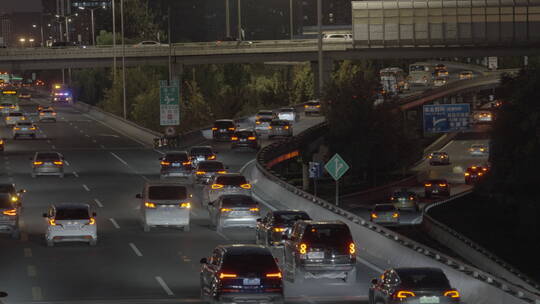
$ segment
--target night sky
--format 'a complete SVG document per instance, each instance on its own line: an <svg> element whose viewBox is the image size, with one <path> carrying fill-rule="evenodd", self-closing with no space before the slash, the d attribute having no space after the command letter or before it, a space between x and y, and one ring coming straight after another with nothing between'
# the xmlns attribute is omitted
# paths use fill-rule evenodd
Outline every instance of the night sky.
<svg viewBox="0 0 540 304"><path fill-rule="evenodd" d="M42 12L41 0L0 0L0 13L26 12Z"/></svg>

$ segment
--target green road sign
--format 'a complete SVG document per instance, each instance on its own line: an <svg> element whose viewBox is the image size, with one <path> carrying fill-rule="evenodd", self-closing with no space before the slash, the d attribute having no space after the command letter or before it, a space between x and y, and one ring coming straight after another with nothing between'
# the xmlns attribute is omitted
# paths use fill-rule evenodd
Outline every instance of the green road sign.
<svg viewBox="0 0 540 304"><path fill-rule="evenodd" d="M349 169L350 168L348 164L342 159L340 155L336 153L326 164L325 167L326 170L336 181L340 179Z"/></svg>
<svg viewBox="0 0 540 304"><path fill-rule="evenodd" d="M160 126L175 126L180 124L180 117L179 94L179 85L178 81L172 81L170 84L166 81L160 81Z"/></svg>

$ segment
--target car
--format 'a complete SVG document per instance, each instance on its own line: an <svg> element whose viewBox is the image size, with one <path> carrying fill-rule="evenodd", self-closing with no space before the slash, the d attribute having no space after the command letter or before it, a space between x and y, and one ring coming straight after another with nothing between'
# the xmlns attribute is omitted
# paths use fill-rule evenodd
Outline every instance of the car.
<svg viewBox="0 0 540 304"><path fill-rule="evenodd" d="M278 112L277 117L279 120L283 120L291 122L295 122L299 121L300 117L296 111L296 109L292 107L283 107L285 108L280 108Z"/></svg>
<svg viewBox="0 0 540 304"><path fill-rule="evenodd" d="M472 71L461 71L459 74L459 79L462 80L467 79L471 79L475 76L474 75Z"/></svg>
<svg viewBox="0 0 540 304"><path fill-rule="evenodd" d="M200 161L197 165L194 172L195 176L193 180L199 183L207 184L215 175L221 174L225 174L228 172L226 171L227 167L221 162L212 160L210 161Z"/></svg>
<svg viewBox="0 0 540 304"><path fill-rule="evenodd" d="M85 203L58 203L50 206L47 213L43 213L47 226L45 236L45 240L48 247L52 247L59 242L71 242L75 241L82 242L88 242L90 246L96 246L98 238L97 233L96 213L90 211L90 206Z"/></svg>
<svg viewBox="0 0 540 304"><path fill-rule="evenodd" d="M260 146L259 137L256 131L249 129L241 129L236 131L231 138L231 149L246 148L248 149L259 150L261 145Z"/></svg>
<svg viewBox="0 0 540 304"><path fill-rule="evenodd" d="M192 146L189 152L189 158L192 163L193 166L196 166L200 161L211 160L215 160L217 157L216 153L213 150L211 146Z"/></svg>
<svg viewBox="0 0 540 304"><path fill-rule="evenodd" d="M138 43L134 45L132 46L134 47L167 47L170 45L162 43L155 41L143 41Z"/></svg>
<svg viewBox="0 0 540 304"><path fill-rule="evenodd" d="M39 120L40 122L47 121L51 121L56 122L57 118L57 114L54 110L50 109L44 109L40 111L39 112Z"/></svg>
<svg viewBox="0 0 540 304"><path fill-rule="evenodd" d="M465 183L468 185L477 183L479 181L483 180L489 171L489 168L484 166L477 166L476 165L468 167L464 173Z"/></svg>
<svg viewBox="0 0 540 304"><path fill-rule="evenodd" d="M469 152L471 156L487 156L489 155L489 151L487 145L481 144L472 144L469 149Z"/></svg>
<svg viewBox="0 0 540 304"><path fill-rule="evenodd" d="M451 303L460 303L460 295L457 289L452 288L448 279L443 271L439 268L417 267L405 268L395 268L384 271L380 278L376 278L372 279L368 296L370 304L433 303L448 304Z"/></svg>
<svg viewBox="0 0 540 304"><path fill-rule="evenodd" d="M405 188L401 188L403 189L394 192L390 198L390 202L399 210L407 209L411 210L419 210L417 202L418 202L418 196L416 193Z"/></svg>
<svg viewBox="0 0 540 304"><path fill-rule="evenodd" d="M12 133L13 139L16 139L22 136L25 136L36 139L37 135L37 129L36 125L30 122L18 122L14 125L12 129Z"/></svg>
<svg viewBox="0 0 540 304"><path fill-rule="evenodd" d="M371 209L370 220L372 222L383 225L394 225L399 224L400 214L398 209L392 204L377 204Z"/></svg>
<svg viewBox="0 0 540 304"><path fill-rule="evenodd" d="M237 126L234 121L235 120L227 119L221 119L215 121L211 130L212 130L212 136L214 141L219 141L217 140L226 141L230 141L233 135L237 128Z"/></svg>
<svg viewBox="0 0 540 304"><path fill-rule="evenodd" d="M445 179L431 179L425 181L424 184L425 197L430 198L435 195L446 196L446 197L450 196L450 186L447 180Z"/></svg>
<svg viewBox="0 0 540 304"><path fill-rule="evenodd" d="M289 234L294 224L299 220L311 220L310 216L305 211L297 210L275 210L267 213L265 217L257 221L256 232L256 243L259 244L269 246L276 246L283 245L284 241L283 236Z"/></svg>
<svg viewBox="0 0 540 304"><path fill-rule="evenodd" d="M41 105L41 104L37 106L37 111L38 113L43 110L50 110L54 111L54 108L52 106L48 105Z"/></svg>
<svg viewBox="0 0 540 304"><path fill-rule="evenodd" d="M27 191L24 189L17 190L14 183L1 183L0 186L0 197L4 196L8 197L11 202L17 205L21 205L22 207L22 202L23 194Z"/></svg>
<svg viewBox="0 0 540 304"><path fill-rule="evenodd" d="M493 121L493 113L489 111L477 111L473 113L473 121L476 123L489 123Z"/></svg>
<svg viewBox="0 0 540 304"><path fill-rule="evenodd" d="M445 68L443 69L436 70L435 75L437 77L443 78L447 78L449 75L449 73L447 69Z"/></svg>
<svg viewBox="0 0 540 304"><path fill-rule="evenodd" d="M430 153L427 158L429 159L429 164L433 166L434 165L446 165L450 164L450 161L448 153L443 151L437 151Z"/></svg>
<svg viewBox="0 0 540 304"><path fill-rule="evenodd" d="M0 151L2 151L2 153L5 149L5 143L4 139L1 139L0 137Z"/></svg>
<svg viewBox="0 0 540 304"><path fill-rule="evenodd" d="M314 278L331 276L333 278L339 278L350 284L356 284L356 246L353 240L349 227L344 223L340 221L306 221L300 220L295 223L290 234L283 237L286 238L284 245L284 257L283 266L291 276L291 282L303 283L308 273Z"/></svg>
<svg viewBox="0 0 540 304"><path fill-rule="evenodd" d="M447 70L447 66L445 64L441 63L438 64L437 63L434 69L436 71L443 70Z"/></svg>
<svg viewBox="0 0 540 304"><path fill-rule="evenodd" d="M215 248L209 258L200 259L201 266L200 275L201 300L211 303L265 303L284 304L284 295L282 274L270 250L264 246L247 244L235 244L231 245L220 245Z"/></svg>
<svg viewBox="0 0 540 304"><path fill-rule="evenodd" d="M160 172L160 178L174 177L187 178L187 179L191 178L193 169L192 164L186 151L169 151L163 156L159 158L161 167Z"/></svg>
<svg viewBox="0 0 540 304"><path fill-rule="evenodd" d="M259 134L265 134L269 133L270 128L270 124L273 119L264 117L263 117L261 118L260 118L255 121L254 130Z"/></svg>
<svg viewBox="0 0 540 304"><path fill-rule="evenodd" d="M9 112L5 118L5 122L7 126L13 126L18 122L20 122L28 120L21 112Z"/></svg>
<svg viewBox="0 0 540 304"><path fill-rule="evenodd" d="M192 205L191 201L192 195L185 184L181 184L176 182L166 181L149 181L144 184L142 192L135 197L140 199L140 208L143 230L146 232L150 231L151 227L163 226L168 227L177 227L181 228L186 232L190 231L190 212Z"/></svg>
<svg viewBox="0 0 540 304"><path fill-rule="evenodd" d="M56 175L63 179L64 175L64 157L60 153L56 152L36 152L33 158L29 158L32 162L32 171L31 175L33 179L34 178L39 175Z"/></svg>
<svg viewBox="0 0 540 304"><path fill-rule="evenodd" d="M321 106L320 102L317 100L311 100L313 101L308 101L304 106L304 112L306 116L310 116L315 114L317 115L321 114L321 109L320 111Z"/></svg>
<svg viewBox="0 0 540 304"><path fill-rule="evenodd" d="M278 118L275 112L271 110L261 110L259 111L258 111L255 117L255 120L259 120L263 118L266 118L271 120L274 119Z"/></svg>
<svg viewBox="0 0 540 304"><path fill-rule="evenodd" d="M7 195L0 195L0 233L9 233L13 239L20 239L20 234L19 219L21 212L21 205L14 201Z"/></svg>
<svg viewBox="0 0 540 304"><path fill-rule="evenodd" d="M339 42L352 41L353 39L352 34L344 33L328 33L323 35L323 40L326 42Z"/></svg>
<svg viewBox="0 0 540 304"><path fill-rule="evenodd" d="M289 121L281 120L273 120L270 122L268 138L269 137L270 138L281 136L286 137L292 137L293 135L293 129L291 124Z"/></svg>
<svg viewBox="0 0 540 304"><path fill-rule="evenodd" d="M257 219L260 218L260 213L259 204L249 195L233 194L231 195L221 195L216 201L208 203L208 210L212 225L217 231L221 231L224 228L234 227L255 228L257 224Z"/></svg>
<svg viewBox="0 0 540 304"><path fill-rule="evenodd" d="M24 99L29 100L33 97L32 96L29 92L20 92L18 96L19 99Z"/></svg>
<svg viewBox="0 0 540 304"><path fill-rule="evenodd" d="M0 105L1 114L3 115L7 115L12 112L18 111L19 110L19 106L18 105L11 102L1 102Z"/></svg>
<svg viewBox="0 0 540 304"><path fill-rule="evenodd" d="M439 77L434 79L433 84L436 88L437 87L443 86L447 84L447 80L448 79Z"/></svg>
<svg viewBox="0 0 540 304"><path fill-rule="evenodd" d="M227 173L213 176L211 180L208 185L205 185L202 191L203 195L202 201L204 207L210 202L215 202L221 195L232 194L251 195L251 190L252 186L241 173Z"/></svg>

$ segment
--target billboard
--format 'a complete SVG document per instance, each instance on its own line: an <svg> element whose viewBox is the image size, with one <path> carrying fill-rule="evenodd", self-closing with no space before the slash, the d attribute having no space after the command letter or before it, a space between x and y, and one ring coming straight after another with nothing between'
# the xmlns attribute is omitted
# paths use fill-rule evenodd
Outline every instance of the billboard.
<svg viewBox="0 0 540 304"><path fill-rule="evenodd" d="M470 130L471 122L470 104L440 104L438 105L423 105L423 120L424 132L429 133L444 133Z"/></svg>

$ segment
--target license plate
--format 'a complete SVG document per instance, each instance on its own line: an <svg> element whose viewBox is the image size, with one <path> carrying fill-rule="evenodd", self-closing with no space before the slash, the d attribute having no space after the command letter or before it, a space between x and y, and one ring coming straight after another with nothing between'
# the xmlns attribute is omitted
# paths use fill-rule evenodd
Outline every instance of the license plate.
<svg viewBox="0 0 540 304"><path fill-rule="evenodd" d="M435 189L431 192L436 193L440 192L439 191L438 189Z"/></svg>
<svg viewBox="0 0 540 304"><path fill-rule="evenodd" d="M435 296L428 297L426 296L422 296L424 297L420 297L420 303L440 303L440 301L439 297Z"/></svg>
<svg viewBox="0 0 540 304"><path fill-rule="evenodd" d="M245 139L240 139L241 142L245 142L247 140Z"/></svg>
<svg viewBox="0 0 540 304"><path fill-rule="evenodd" d="M199 161L204 161L205 159L205 157L197 157L196 160Z"/></svg>
<svg viewBox="0 0 540 304"><path fill-rule="evenodd" d="M222 133L225 133L227 131L224 129L220 129L221 134Z"/></svg>
<svg viewBox="0 0 540 304"><path fill-rule="evenodd" d="M324 252L309 252L308 254L308 258L311 259L323 259L324 257Z"/></svg>
<svg viewBox="0 0 540 304"><path fill-rule="evenodd" d="M22 130L26 131L27 130L29 129L27 128L22 128Z"/></svg>
<svg viewBox="0 0 540 304"><path fill-rule="evenodd" d="M180 164L178 163L174 163L173 162L172 167L180 167Z"/></svg>
<svg viewBox="0 0 540 304"><path fill-rule="evenodd" d="M249 279L245 278L247 279L243 279L243 284L246 285L260 285L260 280L259 278Z"/></svg>

